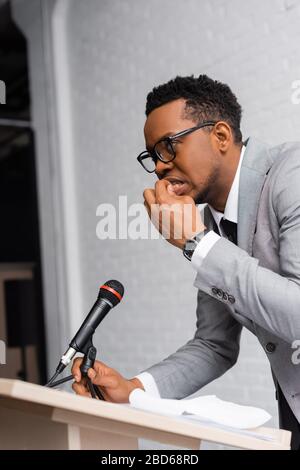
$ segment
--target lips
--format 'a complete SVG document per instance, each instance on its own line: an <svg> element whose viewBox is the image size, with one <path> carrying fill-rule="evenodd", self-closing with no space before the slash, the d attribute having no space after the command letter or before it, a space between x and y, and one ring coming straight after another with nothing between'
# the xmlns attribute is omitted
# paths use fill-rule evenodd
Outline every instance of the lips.
<svg viewBox="0 0 300 470"><path fill-rule="evenodd" d="M181 196L187 193L189 188L189 186L188 182L177 177L165 177L167 178L163 178L170 183L174 192L177 196Z"/></svg>

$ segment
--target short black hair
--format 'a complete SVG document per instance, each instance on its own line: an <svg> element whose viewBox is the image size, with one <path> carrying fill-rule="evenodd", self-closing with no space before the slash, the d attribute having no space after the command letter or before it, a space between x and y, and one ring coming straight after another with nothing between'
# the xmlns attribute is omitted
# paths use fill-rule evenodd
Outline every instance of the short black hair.
<svg viewBox="0 0 300 470"><path fill-rule="evenodd" d="M197 78L192 75L184 77L178 76L176 78L154 88L147 96L146 109L146 117L155 109L169 102L182 98L186 100L185 116L194 120L199 123L203 120L223 120L229 124L233 132L235 143L242 143L242 134L240 128L242 109L235 96L228 85L212 79L205 75L201 75Z"/></svg>

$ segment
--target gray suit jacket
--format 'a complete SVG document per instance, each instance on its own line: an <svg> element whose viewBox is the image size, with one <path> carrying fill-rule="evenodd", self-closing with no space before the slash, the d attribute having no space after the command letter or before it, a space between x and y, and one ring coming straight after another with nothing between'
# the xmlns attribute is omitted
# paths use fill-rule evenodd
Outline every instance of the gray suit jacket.
<svg viewBox="0 0 300 470"><path fill-rule="evenodd" d="M249 138L241 168L239 191L238 220L238 247L224 238L217 241L206 257L196 277L194 285L198 288L197 327L194 338L166 359L146 370L153 376L162 397L181 398L188 396L221 375L237 361L241 330L243 325L256 335L265 351L270 362L276 387L278 382L295 416L300 422L300 365L292 363L292 342L300 338L300 143L288 143L271 148L253 138ZM209 232L213 227L213 218L207 205L204 210L204 222Z"/></svg>

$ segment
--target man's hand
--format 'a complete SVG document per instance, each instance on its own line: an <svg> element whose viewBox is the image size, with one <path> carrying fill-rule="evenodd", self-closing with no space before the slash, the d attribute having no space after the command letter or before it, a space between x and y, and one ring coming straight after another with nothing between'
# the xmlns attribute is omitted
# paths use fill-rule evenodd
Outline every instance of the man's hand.
<svg viewBox="0 0 300 470"><path fill-rule="evenodd" d="M99 361L95 361L94 366L88 370L88 376L94 385L98 386L102 394L106 401L117 403L128 403L130 392L136 388L144 389L141 383L137 378L135 378L128 380L121 376L118 372ZM72 369L72 373L75 379L75 381L72 386L73 390L78 394L84 396L91 397L90 393L87 386L87 380L81 376L80 368L83 358L76 358L73 363Z"/></svg>
<svg viewBox="0 0 300 470"><path fill-rule="evenodd" d="M145 189L144 194L144 204L152 223L168 242L177 247L183 249L186 241L192 238L197 234L205 230L206 228L201 219L200 213L193 199L189 196L181 195L183 196L176 195L175 191L171 183L165 180L162 180L155 183L155 189Z"/></svg>

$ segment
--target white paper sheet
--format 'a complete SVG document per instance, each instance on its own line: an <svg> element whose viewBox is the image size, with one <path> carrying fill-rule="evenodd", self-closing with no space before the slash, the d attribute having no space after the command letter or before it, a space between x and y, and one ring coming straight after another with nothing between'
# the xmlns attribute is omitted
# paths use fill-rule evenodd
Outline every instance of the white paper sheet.
<svg viewBox="0 0 300 470"><path fill-rule="evenodd" d="M190 414L192 419L192 417L201 419L236 429L250 429L258 427L267 422L272 416L263 409L250 406L244 406L222 400L213 395L198 397L191 399L176 400L174 399L163 399L154 397L140 389L134 389L129 396L129 401L132 407L141 409L161 414L177 416Z"/></svg>

